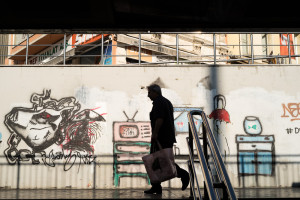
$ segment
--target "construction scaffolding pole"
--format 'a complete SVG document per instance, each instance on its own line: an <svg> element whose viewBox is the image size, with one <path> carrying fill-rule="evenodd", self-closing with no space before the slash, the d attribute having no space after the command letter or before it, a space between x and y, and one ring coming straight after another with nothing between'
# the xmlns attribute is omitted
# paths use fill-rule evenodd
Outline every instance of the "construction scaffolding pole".
<svg viewBox="0 0 300 200"><path fill-rule="evenodd" d="M250 34L251 46L251 64L254 64L254 56L253 43L253 34Z"/></svg>
<svg viewBox="0 0 300 200"><path fill-rule="evenodd" d="M66 32L64 35L64 43L63 56L63 65L67 64L66 63Z"/></svg>
<svg viewBox="0 0 300 200"><path fill-rule="evenodd" d="M28 58L29 46L29 34L27 34L26 43L26 54L25 63L27 66L28 62Z"/></svg>
<svg viewBox="0 0 300 200"><path fill-rule="evenodd" d="M138 58L138 62L140 66L141 64L141 34L139 34L139 47Z"/></svg>
<svg viewBox="0 0 300 200"><path fill-rule="evenodd" d="M178 34L176 34L176 59L178 65L179 63L179 45Z"/></svg>
<svg viewBox="0 0 300 200"><path fill-rule="evenodd" d="M287 36L288 44L288 54L289 60L289 64L291 64L291 54L290 41L290 35L288 32Z"/></svg>
<svg viewBox="0 0 300 200"><path fill-rule="evenodd" d="M214 65L216 65L216 36L214 32L213 37L213 46L214 50L213 48L214 54L213 52L214 58Z"/></svg>

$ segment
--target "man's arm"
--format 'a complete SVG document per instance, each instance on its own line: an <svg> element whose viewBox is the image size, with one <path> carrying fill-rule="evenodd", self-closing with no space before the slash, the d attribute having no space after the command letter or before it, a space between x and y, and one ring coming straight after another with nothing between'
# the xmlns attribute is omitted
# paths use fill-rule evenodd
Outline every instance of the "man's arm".
<svg viewBox="0 0 300 200"><path fill-rule="evenodd" d="M157 141L158 135L158 133L162 125L164 120L162 119L164 118L158 118L155 122L155 127L153 131L152 132L152 138L151 136L152 141Z"/></svg>

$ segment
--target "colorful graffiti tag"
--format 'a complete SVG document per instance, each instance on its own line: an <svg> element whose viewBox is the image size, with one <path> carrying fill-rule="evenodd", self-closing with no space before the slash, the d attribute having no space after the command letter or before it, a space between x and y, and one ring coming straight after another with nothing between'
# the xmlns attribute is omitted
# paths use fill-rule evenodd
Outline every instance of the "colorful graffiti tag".
<svg viewBox="0 0 300 200"><path fill-rule="evenodd" d="M300 112L299 113L300 109L300 103L289 103L286 105L287 104L282 104L283 109L283 113L281 117L284 118L290 118L291 121L300 120L299 116Z"/></svg>
<svg viewBox="0 0 300 200"><path fill-rule="evenodd" d="M105 119L93 109L80 110L81 106L74 97L68 97L57 100L50 97L51 90L47 90L42 94L32 94L30 101L32 104L32 108L18 107L13 108L5 117L5 125L11 134L7 142L8 147L4 152L7 159L8 163L13 165L20 162L32 161L32 164L38 164L42 161L45 165L54 167L57 159L65 159L65 164L64 169L69 170L77 160L81 163L89 164L95 160L93 145L100 136L102 128L99 122L105 122ZM30 147L26 149L18 149L19 143L23 141ZM55 144L60 150L54 153L54 150L47 150Z"/></svg>
<svg viewBox="0 0 300 200"><path fill-rule="evenodd" d="M299 113L300 115L300 103L288 103L286 104L282 104L283 112L284 113L280 116L283 118L289 119L292 123L293 122L300 120ZM298 127L289 127L285 129L287 132L287 134L299 134L300 132L300 128Z"/></svg>

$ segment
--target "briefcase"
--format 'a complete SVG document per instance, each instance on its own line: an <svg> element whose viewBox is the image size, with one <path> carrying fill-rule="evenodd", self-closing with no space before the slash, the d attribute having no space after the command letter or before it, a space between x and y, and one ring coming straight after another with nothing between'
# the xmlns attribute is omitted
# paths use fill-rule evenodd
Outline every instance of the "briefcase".
<svg viewBox="0 0 300 200"><path fill-rule="evenodd" d="M169 148L161 149L160 147L160 150L150 154L142 157L147 173L150 179L151 183L160 183L171 179L175 177L177 177L177 172L176 168L174 155L173 150L173 148Z"/></svg>

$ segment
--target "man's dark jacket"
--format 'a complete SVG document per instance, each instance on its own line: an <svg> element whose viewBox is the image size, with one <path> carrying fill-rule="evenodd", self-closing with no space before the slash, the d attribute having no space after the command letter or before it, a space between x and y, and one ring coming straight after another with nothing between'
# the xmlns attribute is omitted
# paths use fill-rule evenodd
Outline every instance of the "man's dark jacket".
<svg viewBox="0 0 300 200"><path fill-rule="evenodd" d="M153 131L155 127L155 123L158 118L162 118L163 119L163 123L158 133L158 140L163 147L164 148L173 146L173 143L176 143L175 132L174 119L173 110L173 106L171 102L167 99L161 95L159 96L153 100L153 105L152 110L150 113L151 127Z"/></svg>

